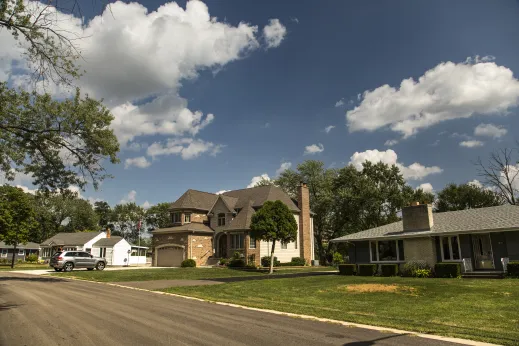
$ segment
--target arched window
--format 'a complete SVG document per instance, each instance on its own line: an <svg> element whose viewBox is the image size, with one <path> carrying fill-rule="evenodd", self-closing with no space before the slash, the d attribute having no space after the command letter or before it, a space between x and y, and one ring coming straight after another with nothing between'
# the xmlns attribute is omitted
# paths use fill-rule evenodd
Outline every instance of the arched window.
<svg viewBox="0 0 519 346"><path fill-rule="evenodd" d="M218 216L218 226L224 226L225 224L225 214L223 213L219 213Z"/></svg>

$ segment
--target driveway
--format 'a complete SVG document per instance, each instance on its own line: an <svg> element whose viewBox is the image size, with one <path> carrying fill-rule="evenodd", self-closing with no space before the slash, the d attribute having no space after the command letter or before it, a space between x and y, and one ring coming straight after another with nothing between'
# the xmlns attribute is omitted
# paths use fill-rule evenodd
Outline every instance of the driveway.
<svg viewBox="0 0 519 346"><path fill-rule="evenodd" d="M427 346L438 345L444 346L456 344L409 336L307 320L203 302L176 297L94 283L68 280L60 278L9 273L0 273L0 345L176 345L298 345L343 345L356 346L379 345Z"/></svg>

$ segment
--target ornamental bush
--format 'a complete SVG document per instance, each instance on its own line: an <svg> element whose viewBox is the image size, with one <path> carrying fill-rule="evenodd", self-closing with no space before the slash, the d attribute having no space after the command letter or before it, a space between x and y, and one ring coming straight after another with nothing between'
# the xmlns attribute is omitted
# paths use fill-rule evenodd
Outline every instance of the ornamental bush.
<svg viewBox="0 0 519 346"><path fill-rule="evenodd" d="M246 267L246 264L244 260L240 258L234 258L228 263L228 267L235 268L239 268Z"/></svg>
<svg viewBox="0 0 519 346"><path fill-rule="evenodd" d="M381 267L381 272L382 276L390 277L391 276L396 276L398 272L398 264L382 264Z"/></svg>
<svg viewBox="0 0 519 346"><path fill-rule="evenodd" d="M431 269L427 262L422 260L417 260L413 261L409 261L404 264L401 273L402 276L411 277L416 277L416 271L419 270L425 269L429 270Z"/></svg>
<svg viewBox="0 0 519 346"><path fill-rule="evenodd" d="M519 261L508 262L507 268L508 276L512 277L519 278Z"/></svg>
<svg viewBox="0 0 519 346"><path fill-rule="evenodd" d="M192 259L187 259L183 261L182 260L181 266L182 268L191 267L196 267L196 261Z"/></svg>
<svg viewBox="0 0 519 346"><path fill-rule="evenodd" d="M27 257L27 261L33 263L37 262L38 258L38 255L33 253L33 254L28 255Z"/></svg>
<svg viewBox="0 0 519 346"><path fill-rule="evenodd" d="M435 276L441 278L457 278L461 276L461 265L458 263L437 263L435 266Z"/></svg>
<svg viewBox="0 0 519 346"><path fill-rule="evenodd" d="M354 264L340 264L339 266L338 264L339 274L342 275L347 275L352 276L350 275L355 275L356 271L356 265Z"/></svg>
<svg viewBox="0 0 519 346"><path fill-rule="evenodd" d="M362 276L374 276L377 272L377 264L359 264L358 266L357 275Z"/></svg>
<svg viewBox="0 0 519 346"><path fill-rule="evenodd" d="M292 265L295 266L305 266L306 264L306 262L304 258L298 257L293 257L291 260Z"/></svg>
<svg viewBox="0 0 519 346"><path fill-rule="evenodd" d="M261 266L264 267L270 267L270 256L265 256L261 258ZM277 257L274 257L274 266L279 266L280 264L280 263L277 259Z"/></svg>

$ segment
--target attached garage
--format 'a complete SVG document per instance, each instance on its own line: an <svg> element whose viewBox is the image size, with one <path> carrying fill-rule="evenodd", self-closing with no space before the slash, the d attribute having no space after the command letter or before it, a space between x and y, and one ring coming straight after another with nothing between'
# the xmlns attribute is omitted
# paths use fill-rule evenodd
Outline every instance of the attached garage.
<svg viewBox="0 0 519 346"><path fill-rule="evenodd" d="M179 246L165 246L160 248L156 248L156 266L163 267L180 267L181 263L184 259L184 248Z"/></svg>

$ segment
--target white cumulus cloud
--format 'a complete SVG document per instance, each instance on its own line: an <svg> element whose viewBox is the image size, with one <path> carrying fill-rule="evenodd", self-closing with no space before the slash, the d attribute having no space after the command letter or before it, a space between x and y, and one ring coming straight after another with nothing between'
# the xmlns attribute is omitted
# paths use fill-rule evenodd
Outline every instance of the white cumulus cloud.
<svg viewBox="0 0 519 346"><path fill-rule="evenodd" d="M334 128L336 127L334 125L330 125L326 127L325 127L324 131L327 133L328 133Z"/></svg>
<svg viewBox="0 0 519 346"><path fill-rule="evenodd" d="M214 193L217 195L219 195L229 191L231 190L221 190Z"/></svg>
<svg viewBox="0 0 519 346"><path fill-rule="evenodd" d="M271 180L268 174L266 173L263 174L259 176L256 176L252 178L250 183L248 186L247 184L247 188L251 188L253 187L259 182L263 180Z"/></svg>
<svg viewBox="0 0 519 346"><path fill-rule="evenodd" d="M187 138L180 139L168 139L167 142L163 143L156 142L150 145L147 149L147 155L154 157L165 155L180 155L185 160L196 158L202 154L207 153L213 156L220 152L222 147L221 145L217 145L211 142L207 142L199 139Z"/></svg>
<svg viewBox="0 0 519 346"><path fill-rule="evenodd" d="M291 162L282 162L280 166L276 171L276 176L278 176L283 172L286 170L291 168L292 164Z"/></svg>
<svg viewBox="0 0 519 346"><path fill-rule="evenodd" d="M388 127L395 132L401 133L405 138L415 134L421 129L426 128L441 122L453 119L468 118L476 114L488 115L505 113L508 109L517 106L519 97L519 81L513 76L513 72L508 68L501 66L484 58L480 58L462 63L444 62L427 71L417 80L410 78L402 80L399 87L393 87L386 84L372 90L364 91L361 104L346 113L346 119L350 132L363 130L370 131Z"/></svg>
<svg viewBox="0 0 519 346"><path fill-rule="evenodd" d="M459 143L460 146L469 148L480 147L484 145L485 144L481 141L475 140L466 140L468 141L463 141Z"/></svg>
<svg viewBox="0 0 519 346"><path fill-rule="evenodd" d="M335 107L337 108L343 106L345 104L344 99L341 99L335 103Z"/></svg>
<svg viewBox="0 0 519 346"><path fill-rule="evenodd" d="M274 48L279 46L286 35L287 31L286 27L277 19L270 19L268 24L263 29L263 33L267 47L268 48Z"/></svg>
<svg viewBox="0 0 519 346"><path fill-rule="evenodd" d="M474 135L479 136L483 136L495 138L499 138L507 134L507 129L501 126L497 126L493 124L486 124L482 123L477 126L474 131Z"/></svg>
<svg viewBox="0 0 519 346"><path fill-rule="evenodd" d="M140 168L146 168L150 166L151 164L152 163L145 158L147 157L141 156L139 157L131 158L127 158L125 161L125 169L127 169L132 166L134 166Z"/></svg>
<svg viewBox="0 0 519 346"><path fill-rule="evenodd" d="M324 151L324 146L320 143L318 144L313 144L305 147L304 155L310 155L320 153Z"/></svg>
<svg viewBox="0 0 519 346"><path fill-rule="evenodd" d="M427 167L421 164L416 162L408 166L406 166L398 161L398 157L395 151L390 149L384 151L375 150L367 150L363 152L355 152L350 159L350 164L360 170L362 169L362 164L367 161L374 163L382 162L389 165L395 165L399 168L405 179L410 180L420 180L432 174L438 174L444 171L440 167L436 166Z"/></svg>
<svg viewBox="0 0 519 346"><path fill-rule="evenodd" d="M418 186L417 189L421 189L425 192L429 193L433 193L434 191L432 184L428 183L423 183Z"/></svg>
<svg viewBox="0 0 519 346"><path fill-rule="evenodd" d="M135 190L131 190L126 196L121 199L119 203L121 204L125 204L134 202L136 201L136 197L137 193Z"/></svg>

